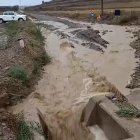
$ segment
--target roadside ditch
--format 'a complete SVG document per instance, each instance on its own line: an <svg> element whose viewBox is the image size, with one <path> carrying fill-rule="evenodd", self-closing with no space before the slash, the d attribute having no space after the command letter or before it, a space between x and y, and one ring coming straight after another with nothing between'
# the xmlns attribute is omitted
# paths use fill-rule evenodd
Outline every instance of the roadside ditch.
<svg viewBox="0 0 140 140"><path fill-rule="evenodd" d="M40 79L43 68L43 66L49 63L50 63L51 59L46 52L43 46L44 46L44 38L41 33L40 28L41 27L37 26L29 21L25 22L13 22L0 25L1 30L0 37L1 37L0 42L0 79L1 77L0 86L0 139L5 140L12 139L10 140L15 140L29 139L28 136L32 137L30 132L29 131L29 127L24 120L24 118L15 116L11 113L7 112L8 108L13 105L15 105L20 102L32 92L37 81ZM25 134L24 135L22 134L25 130Z"/></svg>

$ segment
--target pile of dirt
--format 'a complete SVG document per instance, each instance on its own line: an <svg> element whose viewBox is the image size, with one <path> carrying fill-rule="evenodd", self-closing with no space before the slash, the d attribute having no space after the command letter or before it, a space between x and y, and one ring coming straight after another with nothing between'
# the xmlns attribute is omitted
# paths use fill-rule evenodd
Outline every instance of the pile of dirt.
<svg viewBox="0 0 140 140"><path fill-rule="evenodd" d="M85 45L89 45L91 49L94 49L98 51L102 51L103 52L102 46L103 48L107 48L107 44L109 44L107 41L102 38L101 37L99 34L100 32L97 30L89 29L85 29L87 30L79 30L72 32L71 33L75 35L79 38L83 40L85 40L91 43L87 44L82 44Z"/></svg>
<svg viewBox="0 0 140 140"><path fill-rule="evenodd" d="M138 38L133 42L132 41L131 46L134 50L135 48L135 58L137 58L138 62L137 60L137 65L135 69L135 72L131 75L132 79L128 85L125 87L133 89L135 88L139 88L140 86L140 60L139 62L140 56L140 30L136 32L134 32L134 36Z"/></svg>

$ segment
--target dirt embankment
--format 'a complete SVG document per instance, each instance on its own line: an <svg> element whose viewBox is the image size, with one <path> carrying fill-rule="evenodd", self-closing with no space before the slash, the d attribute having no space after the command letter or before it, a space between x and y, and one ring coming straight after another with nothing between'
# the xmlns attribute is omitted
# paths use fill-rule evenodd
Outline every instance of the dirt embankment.
<svg viewBox="0 0 140 140"><path fill-rule="evenodd" d="M135 88L139 88L140 86L140 60L139 62L140 56L140 47L139 49L140 43L140 30L139 30L135 32L134 33L135 38L136 37L135 41L132 42L131 45L132 48L135 49L135 57L137 60L137 65L135 69L135 72L131 75L132 79L128 85L125 87L133 89Z"/></svg>
<svg viewBox="0 0 140 140"><path fill-rule="evenodd" d="M74 11L42 11L38 11L38 15L39 13L41 14L57 17L62 17L72 19L72 20L83 21L95 23L101 23L117 25L140 25L140 9L132 9L121 10L121 16L115 16L114 13L114 9L106 9L108 10L104 10L104 15L105 16L100 16L102 18L98 18L100 14L101 15L101 11L99 10L93 10L93 12L90 11L92 10ZM29 13L36 13L36 11L26 11ZM92 13L94 13L94 16L92 16Z"/></svg>
<svg viewBox="0 0 140 140"><path fill-rule="evenodd" d="M29 10L34 10L38 11L41 10L43 11L48 10L52 11L53 10L59 11L63 10L67 11L68 10L74 11L75 10L90 10L88 9L92 10L93 8L96 9L100 9L101 7L101 1L99 0L93 0L95 1L89 0L90 1L84 0L70 0L72 1L66 0L62 0L56 1L57 0L53 1L47 2L41 5L32 6L25 8ZM140 5L138 4L140 4L139 0L105 0L104 3L104 8L131 8L129 7L133 8L140 7ZM127 1L127 5L126 3Z"/></svg>
<svg viewBox="0 0 140 140"><path fill-rule="evenodd" d="M29 95L33 89L34 85L40 76L42 69L43 66L50 62L50 57L47 55L45 50L43 46L44 46L44 38L41 33L40 28L41 27L37 26L29 21L23 23L13 22L1 25L0 26L1 31L0 32L0 38L1 36L0 43L0 79L1 77L0 86L0 139L5 140L9 140L9 137L11 140L15 140L15 134L16 136L18 132L19 133L17 128L12 126L15 126L17 120L15 116L7 112L4 108L6 108L12 105L14 105L22 99ZM13 124L8 124L11 123Z"/></svg>
<svg viewBox="0 0 140 140"><path fill-rule="evenodd" d="M0 75L1 79L0 86L1 91L0 96L2 98L6 97L7 99L1 101L0 106L7 106L4 104L10 104L8 105L14 104L20 99L26 96L30 93L31 87L34 82L34 80L37 76L42 66L48 62L49 60L46 56L45 52L42 46L43 46L43 38L39 29L40 28L36 28L36 26L30 22L26 22L28 23L9 23L5 25L3 25L3 31L1 36L5 36L5 42L7 42L4 48L2 45L0 52Z"/></svg>
<svg viewBox="0 0 140 140"><path fill-rule="evenodd" d="M72 34L77 35L75 36L83 40L89 41L89 43L82 43L82 45L87 46L89 46L90 49L95 49L93 50L104 52L104 49L103 51L102 47L107 48L107 44L109 44L107 41L102 38L99 34L100 32L97 30L89 29L85 29L87 30L81 30L81 31L79 30L73 31Z"/></svg>

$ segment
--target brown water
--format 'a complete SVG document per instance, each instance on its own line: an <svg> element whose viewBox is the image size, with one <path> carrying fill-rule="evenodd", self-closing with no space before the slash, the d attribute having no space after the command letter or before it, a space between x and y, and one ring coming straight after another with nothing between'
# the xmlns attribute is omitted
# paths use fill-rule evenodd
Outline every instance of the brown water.
<svg viewBox="0 0 140 140"><path fill-rule="evenodd" d="M52 58L52 63L44 67L44 73L42 79L38 83L34 92L26 99L23 102L12 108L13 112L17 113L23 110L26 118L29 120L39 121L38 120L36 108L39 108L46 118L46 121L53 135L53 140L107 140L100 128L94 127L91 131L96 131L94 136L88 129L80 124L80 117L83 109L86 104L91 97L107 93L99 93L94 91L94 86L92 78L88 77L89 73L96 74L96 70L97 71L104 75L120 89L127 94L130 92L125 88L125 86L130 77L135 62L134 55L134 51L130 48L129 44L132 40L131 39L131 34L125 32L125 27L110 26L110 28L113 32L109 32L107 35L103 36L110 44L104 55L95 51L84 47L73 42L68 39L60 39L56 33L43 29L43 33L46 38L46 49ZM66 32L64 33L69 33L69 29L61 24L53 22L50 23L59 26L60 30ZM97 25L92 27L94 28L102 30L109 28L109 26L105 25ZM71 47L70 43L74 44L75 48ZM117 38L116 34L120 34L121 36Z"/></svg>

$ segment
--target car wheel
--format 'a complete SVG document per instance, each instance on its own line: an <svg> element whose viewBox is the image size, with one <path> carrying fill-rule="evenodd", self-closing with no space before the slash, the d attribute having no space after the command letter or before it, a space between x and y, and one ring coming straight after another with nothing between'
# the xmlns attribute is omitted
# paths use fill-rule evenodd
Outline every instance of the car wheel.
<svg viewBox="0 0 140 140"><path fill-rule="evenodd" d="M17 20L21 22L22 21L25 21L21 18Z"/></svg>
<svg viewBox="0 0 140 140"><path fill-rule="evenodd" d="M4 22L3 19L0 19L0 24L2 24Z"/></svg>

